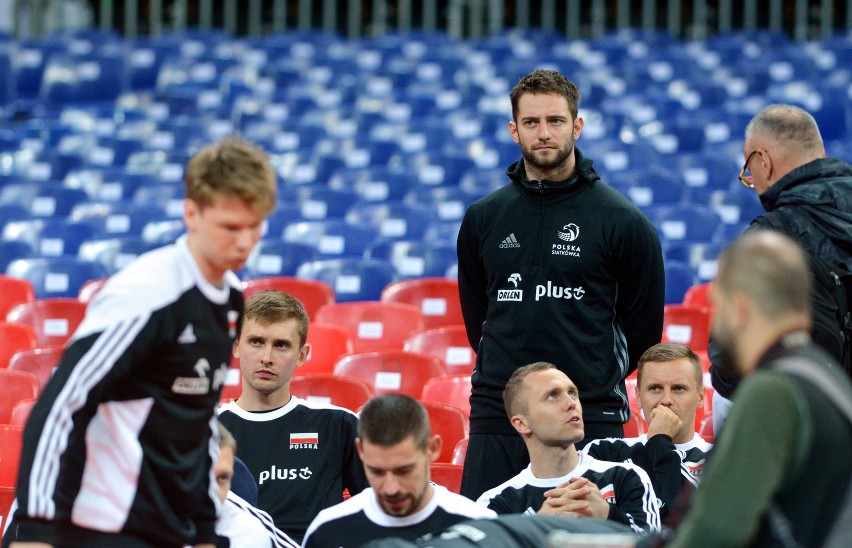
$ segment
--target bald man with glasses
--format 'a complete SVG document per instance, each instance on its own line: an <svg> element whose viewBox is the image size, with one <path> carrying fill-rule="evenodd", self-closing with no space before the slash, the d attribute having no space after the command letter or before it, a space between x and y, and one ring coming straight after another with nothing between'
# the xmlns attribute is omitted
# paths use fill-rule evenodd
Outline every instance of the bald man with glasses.
<svg viewBox="0 0 852 548"><path fill-rule="evenodd" d="M822 347L850 373L849 343L844 343L844 335L852 338L852 318L845 316L844 295L837 284L835 276L843 277L852 267L852 165L840 159L827 157L820 131L814 118L806 111L793 105L773 104L758 112L746 127L743 149L744 165L738 177L743 185L756 191L766 213L753 220L747 230L770 229L782 232L800 244L809 255L814 282L811 294L813 322L812 333L815 342ZM714 429L718 433L730 406L730 400L738 383L738 377L711 339L710 351L712 384L715 389L713 404Z"/></svg>

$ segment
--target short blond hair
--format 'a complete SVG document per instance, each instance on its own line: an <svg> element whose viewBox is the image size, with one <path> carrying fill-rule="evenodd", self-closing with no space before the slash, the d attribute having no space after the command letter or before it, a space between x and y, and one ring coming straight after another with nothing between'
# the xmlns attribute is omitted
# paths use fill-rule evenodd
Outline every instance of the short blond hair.
<svg viewBox="0 0 852 548"><path fill-rule="evenodd" d="M276 173L265 152L250 142L237 136L232 136L204 147L194 154L186 166L184 178L186 198L196 203L200 209L210 206L217 196L223 196L237 198L251 205L255 212L265 217L275 208L277 196L277 186Z"/></svg>

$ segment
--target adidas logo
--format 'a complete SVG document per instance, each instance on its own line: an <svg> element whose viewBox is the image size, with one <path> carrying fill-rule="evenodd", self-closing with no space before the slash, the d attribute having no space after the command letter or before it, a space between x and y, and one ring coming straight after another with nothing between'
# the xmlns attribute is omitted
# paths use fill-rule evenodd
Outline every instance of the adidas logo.
<svg viewBox="0 0 852 548"><path fill-rule="evenodd" d="M197 342L196 336L194 334L194 329L192 324L190 322L185 328L182 333L178 336L177 342L183 344L191 344Z"/></svg>
<svg viewBox="0 0 852 548"><path fill-rule="evenodd" d="M512 233L508 236L500 243L499 248L503 249L512 248L520 248L520 244L515 237L514 233Z"/></svg>

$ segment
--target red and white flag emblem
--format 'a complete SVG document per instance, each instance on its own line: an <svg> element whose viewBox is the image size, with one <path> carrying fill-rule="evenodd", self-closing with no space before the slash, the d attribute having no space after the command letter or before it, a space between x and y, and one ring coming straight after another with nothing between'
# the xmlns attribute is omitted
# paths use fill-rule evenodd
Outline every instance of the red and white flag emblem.
<svg viewBox="0 0 852 548"><path fill-rule="evenodd" d="M314 432L315 433L290 433L290 444L318 444L318 433Z"/></svg>

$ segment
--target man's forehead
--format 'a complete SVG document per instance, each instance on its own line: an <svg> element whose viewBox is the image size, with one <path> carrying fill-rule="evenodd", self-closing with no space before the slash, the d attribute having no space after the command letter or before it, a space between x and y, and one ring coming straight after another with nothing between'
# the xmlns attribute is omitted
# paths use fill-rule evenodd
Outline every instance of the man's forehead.
<svg viewBox="0 0 852 548"><path fill-rule="evenodd" d="M651 361L644 363L642 378L643 384L650 382L661 382L659 381L686 383L695 383L695 378L694 365L687 357L677 359L657 362Z"/></svg>
<svg viewBox="0 0 852 548"><path fill-rule="evenodd" d="M554 386L568 386L572 388L576 388L576 386L566 374L560 370L556 369L545 369L530 374L524 379L526 384L540 388L548 388Z"/></svg>

